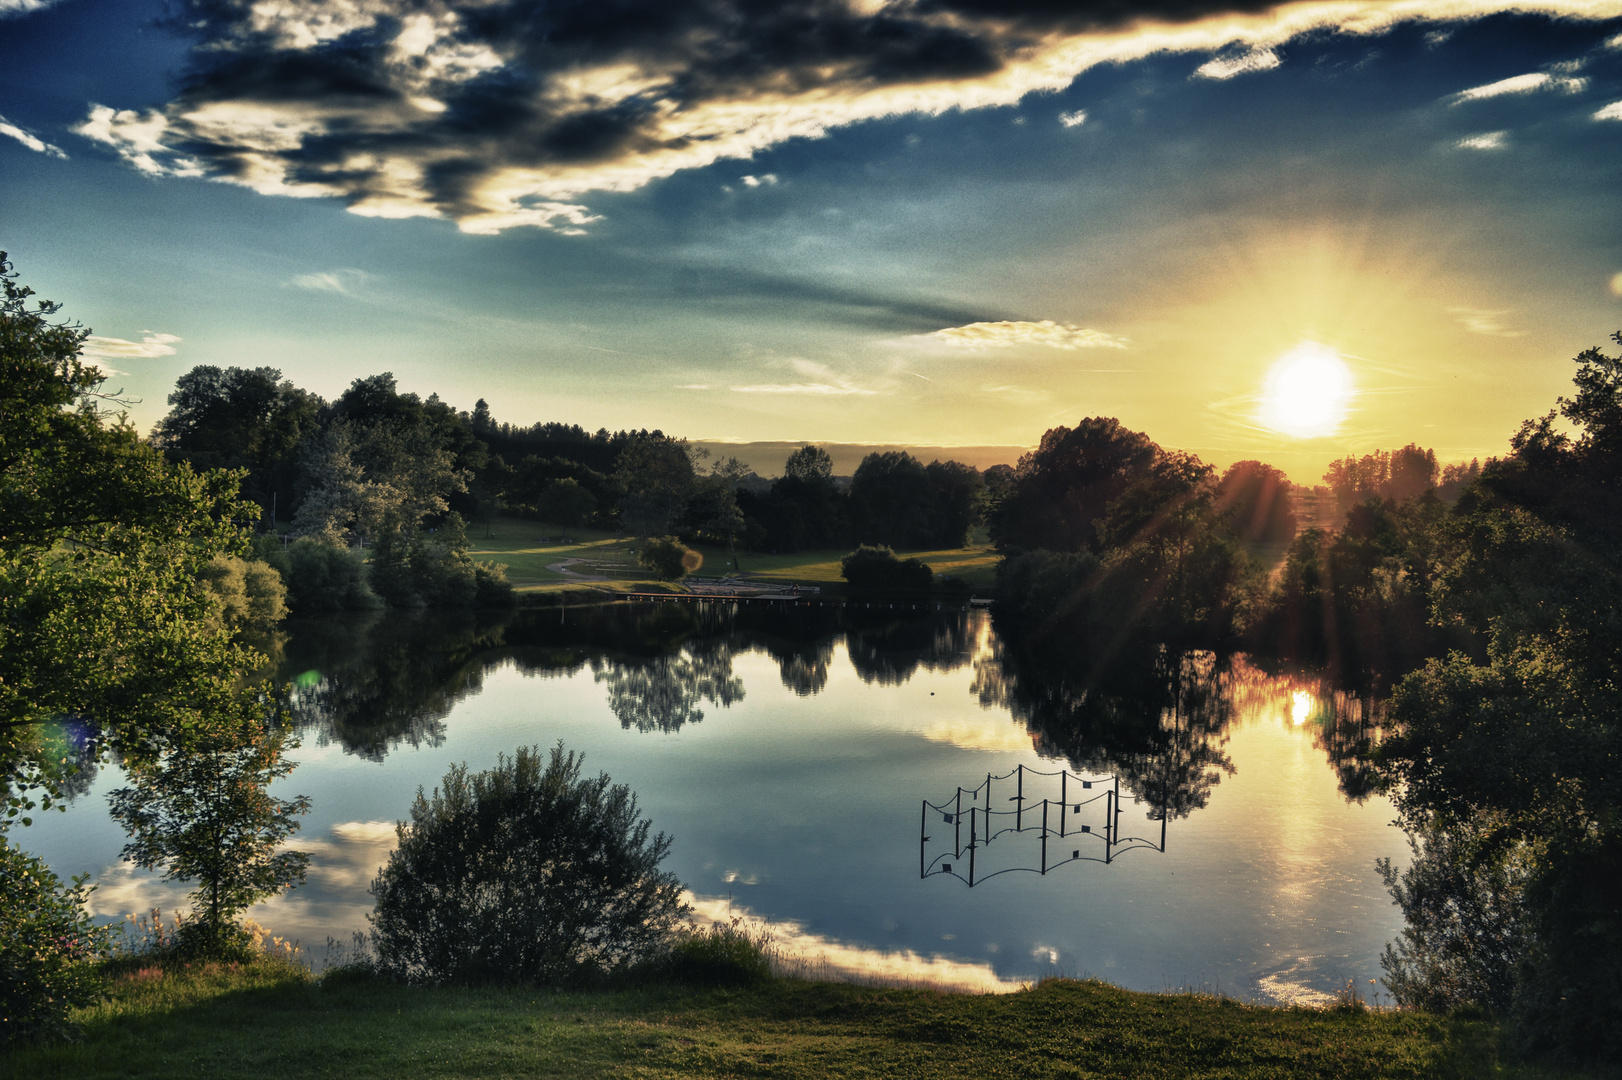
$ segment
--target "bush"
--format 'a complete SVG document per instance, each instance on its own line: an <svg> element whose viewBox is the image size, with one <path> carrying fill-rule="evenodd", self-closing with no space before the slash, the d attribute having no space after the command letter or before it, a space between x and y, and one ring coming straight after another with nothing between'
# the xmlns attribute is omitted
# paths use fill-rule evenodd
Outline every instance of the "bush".
<svg viewBox="0 0 1622 1080"><path fill-rule="evenodd" d="M465 764L454 766L429 798L419 789L408 823L398 824L399 845L371 887L377 903L371 917L379 970L408 982L470 984L496 982L534 984L578 981L623 970L658 954L685 911L674 875L657 870L671 843L663 833L649 838L650 821L637 819L636 798L625 785L612 785L607 775L581 780L582 758L558 745L544 761L539 747L519 748L511 759L502 754L495 769L470 775Z"/></svg>
<svg viewBox="0 0 1622 1080"><path fill-rule="evenodd" d="M660 580L673 581L702 566L702 554L689 549L676 537L669 536L648 540L637 556L639 564L650 571Z"/></svg>
<svg viewBox="0 0 1622 1080"><path fill-rule="evenodd" d="M92 926L83 906L91 890L80 877L68 887L40 860L12 846L4 835L0 835L0 1045L71 1032L68 1009L92 1003L99 995L99 983L90 961L102 950L103 934Z"/></svg>
<svg viewBox="0 0 1622 1080"><path fill-rule="evenodd" d="M841 573L853 589L864 592L891 593L916 593L929 591L933 582L933 572L928 565L915 558L900 560L889 547L862 545L841 560Z"/></svg>
<svg viewBox="0 0 1622 1080"><path fill-rule="evenodd" d="M290 572L287 577L288 605L296 615L306 616L326 612L373 610L380 606L380 600L367 583L365 568L360 554L315 538L302 538L290 545L286 551Z"/></svg>
<svg viewBox="0 0 1622 1080"><path fill-rule="evenodd" d="M213 602L216 611L210 621L210 628L231 631L263 632L273 629L285 616L287 591L278 568L263 561L247 561L232 555L216 554L199 575L198 584Z"/></svg>
<svg viewBox="0 0 1622 1080"><path fill-rule="evenodd" d="M741 925L741 918L735 917L728 923L714 923L708 929L691 928L679 937L655 966L658 974L672 981L701 986L742 986L759 984L772 978L770 933L763 930L754 932Z"/></svg>

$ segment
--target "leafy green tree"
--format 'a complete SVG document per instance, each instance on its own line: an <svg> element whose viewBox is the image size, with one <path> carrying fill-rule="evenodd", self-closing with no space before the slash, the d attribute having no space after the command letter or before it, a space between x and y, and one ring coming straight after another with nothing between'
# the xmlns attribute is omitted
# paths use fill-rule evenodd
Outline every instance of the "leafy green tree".
<svg viewBox="0 0 1622 1080"><path fill-rule="evenodd" d="M889 547L862 545L841 560L841 574L855 591L886 594L928 592L933 582L933 572L929 566L916 558L899 559Z"/></svg>
<svg viewBox="0 0 1622 1080"><path fill-rule="evenodd" d="M295 768L282 755L297 743L267 719L255 693L249 690L230 701L217 701L208 721L193 729L184 740L171 740L155 760L139 763L130 770L132 784L109 795L112 816L132 835L122 855L142 868L164 871L163 880L197 881L192 918L182 929L182 947L201 956L242 954L248 938L235 919L251 905L302 882L309 857L304 853L283 849L283 843L298 829L297 817L309 811L309 798L280 799L267 794L269 785Z"/></svg>
<svg viewBox="0 0 1622 1080"><path fill-rule="evenodd" d="M215 615L209 626L233 633L244 631L261 633L275 628L286 615L286 589L278 569L263 561L248 561L235 555L215 555L199 576L199 584L215 604Z"/></svg>
<svg viewBox="0 0 1622 1080"><path fill-rule="evenodd" d="M294 540L285 550L287 602L294 615L308 617L327 612L376 610L383 603L368 583L365 563L360 554L343 545L312 537Z"/></svg>
<svg viewBox="0 0 1622 1080"><path fill-rule="evenodd" d="M1098 527L1113 501L1154 464L1160 449L1145 435L1126 428L1113 418L1086 418L1073 429L1059 426L1045 433L1037 449L1021 458L991 520L991 536L999 548L1046 549L1056 551L1090 550L1099 554L1105 545Z"/></svg>
<svg viewBox="0 0 1622 1080"><path fill-rule="evenodd" d="M383 971L397 978L418 983L560 983L618 970L654 954L686 913L674 875L657 869L671 846L665 834L651 835L651 822L639 818L635 795L605 775L582 780L583 759L559 744L546 756L539 747L519 748L511 758L501 755L495 768L471 775L465 764L453 766L429 797L419 789L409 820L396 826L400 842L374 883L373 939Z"/></svg>
<svg viewBox="0 0 1622 1080"><path fill-rule="evenodd" d="M1296 532L1296 517L1288 479L1279 469L1258 461L1246 460L1232 464L1220 479L1217 510L1225 515L1236 536L1247 542L1287 543L1293 540Z"/></svg>
<svg viewBox="0 0 1622 1080"><path fill-rule="evenodd" d="M195 687L235 677L251 657L224 634L210 631L213 604L195 585L215 556L244 551L242 526L258 517L256 506L237 500L235 476L172 464L139 440L102 391L103 376L77 355L88 330L54 319L58 305L35 302L0 255L0 696L0 790L12 819L35 805L29 789L40 789L47 806L64 777L64 760L41 735L49 721L74 716L87 732L89 761L107 752L137 753L154 737L195 722Z"/></svg>
<svg viewBox="0 0 1622 1080"><path fill-rule="evenodd" d="M383 528L373 549L369 579L372 587L391 608L463 608L476 605L494 606L511 602L511 589L506 581L504 564L476 563L468 556L469 543L461 516L452 511L435 530L401 527Z"/></svg>
<svg viewBox="0 0 1622 1080"><path fill-rule="evenodd" d="M855 470L851 483L850 498L859 540L881 546L911 548L927 547L933 536L933 492L929 476L921 462L905 451L887 451L867 454Z"/></svg>
<svg viewBox="0 0 1622 1080"><path fill-rule="evenodd" d="M104 933L94 926L85 906L92 889L81 876L66 887L44 862L18 849L0 832L0 1047L23 1041L71 1033L68 1009L90 1005L99 995L101 987L92 965L104 945Z"/></svg>
<svg viewBox="0 0 1622 1080"><path fill-rule="evenodd" d="M818 446L807 444L792 453L785 463L783 476L808 484L824 484L832 485L832 458L825 449Z"/></svg>
<svg viewBox="0 0 1622 1080"><path fill-rule="evenodd" d="M319 431L322 399L282 379L280 370L269 367L249 369L201 365L180 376L167 400L172 409L153 430L153 441L171 460L185 461L200 469L221 468L246 470L242 491L268 514L274 509L278 517L291 519L301 444Z"/></svg>
<svg viewBox="0 0 1622 1080"><path fill-rule="evenodd" d="M675 536L649 539L638 553L637 559L639 564L650 571L657 579L669 581L678 580L702 565L702 557L700 553L690 550Z"/></svg>
<svg viewBox="0 0 1622 1080"><path fill-rule="evenodd" d="M565 477L549 484L536 498L535 509L540 520L568 529L577 528L587 523L596 512L597 501L595 496L572 477Z"/></svg>
<svg viewBox="0 0 1622 1080"><path fill-rule="evenodd" d="M655 433L637 436L625 445L616 463L614 478L624 494L618 505L622 526L633 536L655 537L665 535L684 516L694 488L695 472L687 443Z"/></svg>

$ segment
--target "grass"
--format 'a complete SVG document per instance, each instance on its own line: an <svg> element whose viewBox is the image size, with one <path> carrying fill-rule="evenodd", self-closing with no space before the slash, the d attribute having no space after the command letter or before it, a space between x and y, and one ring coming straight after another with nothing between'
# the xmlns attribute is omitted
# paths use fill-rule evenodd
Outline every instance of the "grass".
<svg viewBox="0 0 1622 1080"><path fill-rule="evenodd" d="M232 1077L283 1080L299 1077L700 1077L1143 1077L1324 1078L1575 1077L1505 1065L1498 1060L1495 1027L1484 1021L1357 1009L1267 1008L1207 996L1136 994L1093 981L1049 980L1018 994L981 996L783 980L744 989L653 988L607 992L500 989L421 989L367 981L316 980L294 965L269 962L246 968L212 966L171 973L137 968L120 976L108 1001L77 1013L84 1035L74 1043L0 1053L0 1074L21 1077Z"/></svg>
<svg viewBox="0 0 1622 1080"><path fill-rule="evenodd" d="M650 579L641 577L635 562L634 542L607 531L588 529L568 530L569 543L542 538L560 533L556 527L505 517L469 526L470 555L477 560L506 563L508 579L522 593L580 584L578 579L549 570L548 566L571 558L623 567L624 576L598 585L609 591L644 590ZM849 549L828 549L780 555L738 552L739 575L776 584L825 584L842 582L839 563ZM902 557L919 557L937 573L957 576L983 591L993 584L997 554L979 536L970 548L897 552ZM730 555L724 547L698 545L705 561L699 576L719 576L730 572ZM580 573L591 573L590 566L578 566Z"/></svg>

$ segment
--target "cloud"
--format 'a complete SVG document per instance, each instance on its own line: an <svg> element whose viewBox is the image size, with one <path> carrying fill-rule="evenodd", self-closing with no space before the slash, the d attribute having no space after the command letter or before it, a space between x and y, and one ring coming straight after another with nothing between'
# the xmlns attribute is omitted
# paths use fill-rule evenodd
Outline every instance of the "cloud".
<svg viewBox="0 0 1622 1080"><path fill-rule="evenodd" d="M1027 345L1034 345L1069 350L1088 348L1127 348L1128 340L1097 330L1045 320L1038 322L1013 321L981 322L938 330L923 336L925 340L932 340L956 347L981 348L1004 348Z"/></svg>
<svg viewBox="0 0 1622 1080"><path fill-rule="evenodd" d="M1272 49L1257 49L1235 56L1214 58L1195 70L1193 77L1217 80L1225 80L1244 74L1268 70L1278 67L1283 62Z"/></svg>
<svg viewBox="0 0 1622 1080"><path fill-rule="evenodd" d="M0 0L0 19L24 14L43 9L51 5L56 0Z"/></svg>
<svg viewBox="0 0 1622 1080"><path fill-rule="evenodd" d="M1508 78L1489 84L1465 90L1451 96L1448 100L1451 105L1456 106L1470 102L1503 96L1520 95L1550 91L1558 91L1570 94L1579 93L1585 89L1588 82L1587 78L1541 73L1525 74Z"/></svg>
<svg viewBox="0 0 1622 1080"><path fill-rule="evenodd" d="M350 296L354 290L365 285L374 276L359 269L345 268L336 270L295 275L283 284L288 286L307 290L330 292Z"/></svg>
<svg viewBox="0 0 1622 1080"><path fill-rule="evenodd" d="M1527 336L1528 331L1509 328L1501 321L1501 317L1511 314L1510 309L1491 310L1462 307L1449 307L1446 312L1455 316L1457 320L1468 332L1481 335L1514 338Z"/></svg>
<svg viewBox="0 0 1622 1080"><path fill-rule="evenodd" d="M1506 149L1508 145L1508 131L1500 130L1466 137L1459 140L1455 144L1458 148L1471 150L1492 151Z"/></svg>
<svg viewBox="0 0 1622 1080"><path fill-rule="evenodd" d="M1058 118L1061 125L1067 128L1077 127L1085 123L1087 116L1086 110L1076 110L1072 112L1061 113Z"/></svg>
<svg viewBox="0 0 1622 1080"><path fill-rule="evenodd" d="M65 160L68 155L59 148L42 140L23 129L7 121L4 116L0 116L0 134L15 139L31 150ZM1 14L5 9L0 9Z"/></svg>
<svg viewBox="0 0 1622 1080"><path fill-rule="evenodd" d="M205 177L270 195L339 198L356 214L386 218L439 217L480 235L526 225L577 234L599 219L585 201L592 193L627 192L681 171L751 157L791 139L815 139L839 127L879 118L1017 105L1026 95L1063 89L1086 70L1169 52L1211 57L1196 74L1223 79L1278 65L1278 47L1302 35L1326 31L1373 36L1407 21L1449 29L1465 20L1507 10L1589 20L1622 14L1622 0L1591 0L1576 12L1566 0L1319 0L1278 5L1262 0L1157 0L1131 4L1055 4L1048 0L813 0L788 6L732 0L605 0L538 7L530 0L183 0L185 26L196 37L191 72L171 102L143 112L96 103L77 131L150 175Z"/></svg>
<svg viewBox="0 0 1622 1080"><path fill-rule="evenodd" d="M1611 292L1618 297L1622 297L1622 271L1618 271L1610 280L1609 284Z"/></svg>
<svg viewBox="0 0 1622 1080"><path fill-rule="evenodd" d="M679 384L674 387L681 390L689 390L696 391L707 390L711 388L710 384Z"/></svg>
<svg viewBox="0 0 1622 1080"><path fill-rule="evenodd" d="M741 182L746 186L751 188L776 185L779 178L774 174L768 173L759 176L747 175L741 177Z"/></svg>
<svg viewBox="0 0 1622 1080"><path fill-rule="evenodd" d="M759 394L801 394L817 396L843 396L850 395L869 396L877 394L875 390L860 388L848 383L833 384L829 383L793 383L791 384L759 384L734 386L730 387L733 392Z"/></svg>
<svg viewBox="0 0 1622 1080"><path fill-rule="evenodd" d="M126 374L104 362L109 360L148 359L176 354L174 345L183 339L175 335L142 330L143 338L139 343L123 339L93 335L88 336L81 348L81 356L95 366L110 374Z"/></svg>
<svg viewBox="0 0 1622 1080"><path fill-rule="evenodd" d="M1592 118L1597 121L1610 120L1622 121L1622 101L1618 101L1602 108L1595 112Z"/></svg>

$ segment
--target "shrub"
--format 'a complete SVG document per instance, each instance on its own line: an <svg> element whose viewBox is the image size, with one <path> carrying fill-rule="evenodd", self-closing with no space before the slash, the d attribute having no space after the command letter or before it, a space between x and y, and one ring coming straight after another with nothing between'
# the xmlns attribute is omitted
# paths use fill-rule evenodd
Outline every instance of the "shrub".
<svg viewBox="0 0 1622 1080"><path fill-rule="evenodd" d="M295 614L306 615L337 611L375 610L381 602L366 582L364 562L359 554L316 538L302 538L290 545L286 552L290 570L287 580L289 606Z"/></svg>
<svg viewBox="0 0 1622 1080"><path fill-rule="evenodd" d="M399 845L371 887L377 903L371 918L379 969L394 978L423 983L557 983L621 971L658 953L685 910L674 875L657 870L671 843L663 833L650 837L651 822L637 817L636 798L625 785L612 785L607 775L581 780L582 758L558 744L545 759L539 747L521 748L485 772L470 775L465 764L452 767L430 797L419 791L408 822L398 824Z"/></svg>
<svg viewBox="0 0 1622 1080"><path fill-rule="evenodd" d="M855 590L866 592L900 593L927 592L933 583L933 573L928 565L915 558L900 560L889 547L862 545L841 560L841 574Z"/></svg>
<svg viewBox="0 0 1622 1080"><path fill-rule="evenodd" d="M210 621L211 629L258 631L269 631L281 622L286 613L286 590L279 569L263 561L248 561L232 555L216 554L198 576L199 585L212 601L216 611Z"/></svg>
<svg viewBox="0 0 1622 1080"><path fill-rule="evenodd" d="M70 1032L68 1009L92 1003L99 995L99 983L90 961L100 952L104 935L93 926L83 906L92 888L76 877L68 888L42 861L14 847L0 834L0 1045Z"/></svg>
<svg viewBox="0 0 1622 1080"><path fill-rule="evenodd" d="M690 550L674 536L649 539L637 556L639 564L650 571L660 580L674 581L679 579L702 565L702 557L700 553Z"/></svg>
<svg viewBox="0 0 1622 1080"><path fill-rule="evenodd" d="M716 922L706 929L691 927L678 937L656 966L658 973L673 981L695 985L714 986L741 986L758 984L772 979L771 934L763 929L754 931L743 925L741 918L735 917L728 923Z"/></svg>

